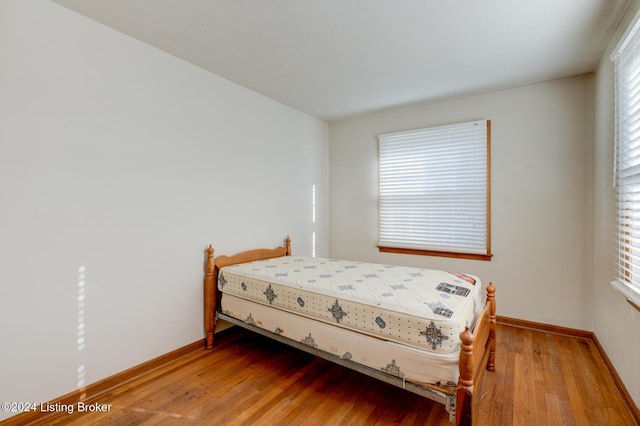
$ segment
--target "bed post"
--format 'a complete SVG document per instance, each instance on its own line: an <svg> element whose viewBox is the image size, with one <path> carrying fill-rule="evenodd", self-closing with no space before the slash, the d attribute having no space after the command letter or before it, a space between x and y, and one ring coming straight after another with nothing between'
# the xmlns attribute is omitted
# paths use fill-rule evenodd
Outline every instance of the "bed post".
<svg viewBox="0 0 640 426"><path fill-rule="evenodd" d="M490 282L487 288L487 305L489 305L489 320L490 324L489 339L489 349L490 351L488 361L486 367L488 371L495 371L496 343L496 307L495 294L496 290L492 282Z"/></svg>
<svg viewBox="0 0 640 426"><path fill-rule="evenodd" d="M459 379L456 394L456 426L472 424L472 403L474 383L473 348L474 337L467 326L465 329L460 335L461 343L461 348L459 366Z"/></svg>
<svg viewBox="0 0 640 426"><path fill-rule="evenodd" d="M214 340L215 322L216 296L216 285L217 278L215 274L214 249L210 244L207 250L207 258L205 266L204 291L204 324L206 335L205 345L206 349L212 349Z"/></svg>

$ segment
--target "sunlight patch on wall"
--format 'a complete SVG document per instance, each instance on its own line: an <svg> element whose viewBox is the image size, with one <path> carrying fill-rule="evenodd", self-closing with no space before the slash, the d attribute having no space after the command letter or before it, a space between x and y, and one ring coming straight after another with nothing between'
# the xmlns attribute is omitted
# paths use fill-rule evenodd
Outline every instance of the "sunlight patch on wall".
<svg viewBox="0 0 640 426"><path fill-rule="evenodd" d="M312 223L314 228L315 228L316 218L316 184L312 185ZM315 229L312 233L312 257L316 257L316 234Z"/></svg>
<svg viewBox="0 0 640 426"><path fill-rule="evenodd" d="M85 348L85 329L86 285L86 267L81 265L78 269L77 298L77 348L78 352L82 352ZM79 388L85 385L85 365L80 365L77 369L77 387Z"/></svg>
<svg viewBox="0 0 640 426"><path fill-rule="evenodd" d="M316 223L316 184L312 185L312 223Z"/></svg>

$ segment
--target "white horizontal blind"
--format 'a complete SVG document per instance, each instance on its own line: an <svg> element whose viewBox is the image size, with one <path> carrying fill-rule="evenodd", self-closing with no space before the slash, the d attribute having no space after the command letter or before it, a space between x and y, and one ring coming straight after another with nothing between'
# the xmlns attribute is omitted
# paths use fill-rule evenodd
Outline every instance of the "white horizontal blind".
<svg viewBox="0 0 640 426"><path fill-rule="evenodd" d="M379 247L385 247L488 255L488 123L484 120L389 134L379 135Z"/></svg>
<svg viewBox="0 0 640 426"><path fill-rule="evenodd" d="M615 183L617 190L617 271L617 280L640 291L640 36L636 25L629 35L624 39L620 49L615 57L615 83L616 87L615 106L615 126L616 146Z"/></svg>

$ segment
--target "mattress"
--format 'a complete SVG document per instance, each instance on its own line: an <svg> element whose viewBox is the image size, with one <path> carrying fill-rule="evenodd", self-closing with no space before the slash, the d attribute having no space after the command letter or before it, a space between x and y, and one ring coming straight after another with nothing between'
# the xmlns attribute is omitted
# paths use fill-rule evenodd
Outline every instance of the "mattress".
<svg viewBox="0 0 640 426"><path fill-rule="evenodd" d="M257 304L295 314L344 329L409 346L428 352L443 354L459 352L459 335L466 326L472 328L476 317L482 308L480 279L472 275L436 270L331 259L294 256L287 256L223 267L219 272L218 287L222 293L251 301Z"/></svg>
<svg viewBox="0 0 640 426"><path fill-rule="evenodd" d="M455 388L459 373L458 363L459 353L438 354L417 348L354 332L292 313L272 308L263 304L250 301L224 293L221 300L222 312L239 320L331 354L337 357L361 364L413 383L421 385L435 385L445 393L452 393Z"/></svg>

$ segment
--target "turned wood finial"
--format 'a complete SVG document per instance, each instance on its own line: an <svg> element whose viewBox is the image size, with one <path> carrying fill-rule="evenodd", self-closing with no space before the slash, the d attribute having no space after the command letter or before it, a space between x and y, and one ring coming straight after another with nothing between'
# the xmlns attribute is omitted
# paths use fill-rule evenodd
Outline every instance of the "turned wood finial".
<svg viewBox="0 0 640 426"><path fill-rule="evenodd" d="M285 245L286 243L285 249L286 247L286 255L289 256L291 255L291 239L288 235L285 240Z"/></svg>
<svg viewBox="0 0 640 426"><path fill-rule="evenodd" d="M214 263L214 250L213 248L210 244L207 249L207 250L206 271L207 275L213 275L215 266Z"/></svg>
<svg viewBox="0 0 640 426"><path fill-rule="evenodd" d="M464 330L460 335L461 343L461 348L459 368L460 377L459 378L459 385L465 387L469 387L473 386L473 375L474 371L472 362L473 356L473 347L474 337L471 333L468 326Z"/></svg>
<svg viewBox="0 0 640 426"><path fill-rule="evenodd" d="M488 293L490 293L493 297L495 294L496 290L494 285L493 282L490 282L487 289Z"/></svg>
<svg viewBox="0 0 640 426"><path fill-rule="evenodd" d="M494 282L490 282L487 288L487 299L493 300L495 297L496 289L493 283Z"/></svg>
<svg viewBox="0 0 640 426"><path fill-rule="evenodd" d="M461 344L461 350L465 353L471 354L473 350L473 346L474 338L468 326L465 326L465 330L460 334Z"/></svg>
<svg viewBox="0 0 640 426"><path fill-rule="evenodd" d="M486 290L487 294L487 300L486 302L489 307L490 320L494 325L496 322L496 304L495 297L496 289L492 282L490 282Z"/></svg>
<svg viewBox="0 0 640 426"><path fill-rule="evenodd" d="M487 304L489 307L490 321L495 324L496 320L496 304L495 297L496 289L492 282L490 282L486 290L487 294Z"/></svg>

